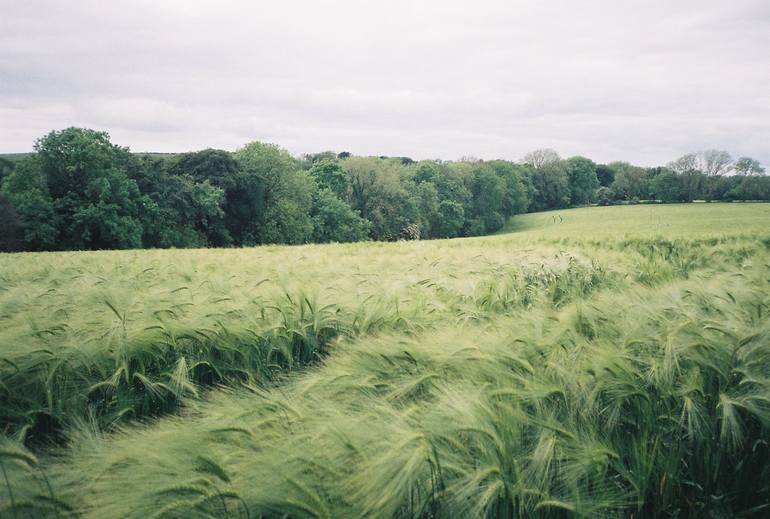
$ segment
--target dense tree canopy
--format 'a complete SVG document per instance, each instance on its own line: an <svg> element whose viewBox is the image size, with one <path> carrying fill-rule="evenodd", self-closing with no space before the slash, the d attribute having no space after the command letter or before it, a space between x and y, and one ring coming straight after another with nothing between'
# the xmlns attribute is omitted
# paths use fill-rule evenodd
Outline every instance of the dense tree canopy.
<svg viewBox="0 0 770 519"><path fill-rule="evenodd" d="M469 157L456 162L416 161L408 157L364 157L326 151L296 158L276 145L252 141L235 152L211 149L181 154L134 154L112 143L106 133L77 127L49 133L35 143L35 153L0 160L0 247L1 251L154 247L246 246L267 243L347 242L351 241L444 238L496 232L515 214L589 204L634 203L643 201L686 202L696 200L770 200L770 180L760 162L745 156L733 162L729 153L719 150L707 150L684 155L664 167L642 168L623 161L600 165L582 156L562 160L553 149L531 151L520 163L501 160L486 161Z"/></svg>
<svg viewBox="0 0 770 519"><path fill-rule="evenodd" d="M368 238L371 226L370 222L362 218L357 211L353 210L348 203L338 197L331 189L321 188L316 193L312 215L313 227L313 241L318 243L335 242L347 242L362 241Z"/></svg>
<svg viewBox="0 0 770 519"><path fill-rule="evenodd" d="M36 155L23 160L6 181L13 201L19 207L26 222L35 221L44 225L42 231L29 229L25 236L32 248L88 249L141 247L142 243L141 215L144 207L144 200L135 181L127 176L127 164L132 160L128 150L111 144L106 133L86 129L70 128L65 130L52 132L35 142Z"/></svg>
<svg viewBox="0 0 770 519"><path fill-rule="evenodd" d="M540 211L555 208L561 208L569 206L570 202L570 191L569 178L566 166L563 161L550 161L538 167L532 167L529 171L529 176L532 187L532 199L530 207L532 211Z"/></svg>
<svg viewBox="0 0 770 519"><path fill-rule="evenodd" d="M575 205L580 204L589 204L595 197L596 192L600 184L596 172L596 164L592 161L584 157L575 156L566 161L569 184L571 189L571 203Z"/></svg>

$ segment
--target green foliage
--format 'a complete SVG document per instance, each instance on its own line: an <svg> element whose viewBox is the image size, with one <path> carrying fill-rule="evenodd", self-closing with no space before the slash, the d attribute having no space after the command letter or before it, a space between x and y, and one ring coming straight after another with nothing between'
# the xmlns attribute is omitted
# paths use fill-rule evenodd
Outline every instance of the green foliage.
<svg viewBox="0 0 770 519"><path fill-rule="evenodd" d="M317 188L307 172L296 170L288 170L281 178L279 183L273 192L274 200L267 205L267 210L265 215L263 232L261 241L265 243L278 243L299 244L311 241L314 228L311 218L311 209L313 205L313 197Z"/></svg>
<svg viewBox="0 0 770 519"><path fill-rule="evenodd" d="M770 185L765 178L761 178L757 176L746 176L736 180L735 185L726 192L726 198L737 200L770 200Z"/></svg>
<svg viewBox="0 0 770 519"><path fill-rule="evenodd" d="M370 223L364 219L344 201L338 198L334 192L327 188L322 188L317 191L314 201L312 218L313 224L313 241L318 243L337 242L341 243L345 242L364 241L369 236L370 228Z"/></svg>
<svg viewBox="0 0 770 519"><path fill-rule="evenodd" d="M611 187L614 198L618 200L647 199L649 192L649 183L644 169L639 167L634 166L626 162L619 161L608 164L608 167L612 168L615 173L615 179Z"/></svg>
<svg viewBox="0 0 770 519"><path fill-rule="evenodd" d="M509 162L497 160L497 161L486 162L503 181L505 186L501 212L505 218L518 214L526 213L529 205L529 193L525 178L525 169Z"/></svg>
<svg viewBox="0 0 770 519"><path fill-rule="evenodd" d="M169 172L175 175L189 175L198 182L208 181L209 183L226 191L233 189L236 185L239 169L238 164L231 153L222 150L206 149L201 151L182 154L175 158Z"/></svg>
<svg viewBox="0 0 770 519"><path fill-rule="evenodd" d="M452 238L458 236L462 229L465 219L463 206L459 203L451 200L444 200L439 203L438 209L439 217L438 223L435 229L435 236L443 238Z"/></svg>
<svg viewBox="0 0 770 519"><path fill-rule="evenodd" d="M575 157L563 161L553 149L536 150L526 155L522 164L501 160L486 161L469 157L456 162L429 160L417 162L408 157L356 157L349 153L320 152L295 158L278 146L253 141L234 153L213 149L181 154L135 154L111 143L106 133L70 127L38 139L35 154L18 154L0 161L0 193L4 196L2 248L12 250L221 247L279 243L300 244L315 240L375 240L426 239L487 234L501 229L512 216L595 203L602 205L704 200L709 201L770 200L770 179L756 160L744 156L733 163L727 151L707 150L683 156L665 167L641 168L622 162L596 166L589 158ZM319 199L315 194L318 189L329 189L342 204L325 195Z"/></svg>
<svg viewBox="0 0 770 519"><path fill-rule="evenodd" d="M3 179L10 175L10 174L15 168L15 162L5 158L0 157L0 185L2 185Z"/></svg>
<svg viewBox="0 0 770 519"><path fill-rule="evenodd" d="M21 249L21 236L22 222L11 200L0 192L0 252L13 252Z"/></svg>
<svg viewBox="0 0 770 519"><path fill-rule="evenodd" d="M145 203L144 224L144 243L154 247L204 247L210 244L223 245L229 244L229 235L224 226L224 212L222 207L225 199L224 190L209 183L209 179L198 183L189 175L159 174L156 186L148 195L149 201Z"/></svg>
<svg viewBox="0 0 770 519"><path fill-rule="evenodd" d="M569 177L564 162L560 161L551 161L545 163L539 167L531 168L528 172L529 177L532 187L532 200L529 208L534 211L540 211L552 208L561 208L569 206L571 193L570 192Z"/></svg>
<svg viewBox="0 0 770 519"><path fill-rule="evenodd" d="M37 157L30 157L19 162L16 168L3 182L2 189L17 213L21 219L22 233L22 239L25 244L25 249L38 250L49 250L56 247L59 232L53 204L46 179L38 163Z"/></svg>
<svg viewBox="0 0 770 519"><path fill-rule="evenodd" d="M129 248L141 246L142 227L139 218L141 210L141 197L136 183L127 177L126 166L130 158L127 150L111 144L107 133L77 128L70 128L57 132L52 132L35 143L38 167L48 186L58 230L56 247L67 249Z"/></svg>
<svg viewBox="0 0 770 519"><path fill-rule="evenodd" d="M418 205L418 216L420 223L421 236L427 238L455 237L461 234L465 225L466 208L470 209L470 202L471 194L466 184L467 180L463 176L465 172L460 171L442 163L430 161L423 161L416 165L411 176L407 183L407 188L412 194Z"/></svg>
<svg viewBox="0 0 770 519"><path fill-rule="evenodd" d="M602 186L597 189L596 196L598 206L605 206L610 205L612 193L609 187Z"/></svg>
<svg viewBox="0 0 770 519"><path fill-rule="evenodd" d="M601 187L609 187L613 182L615 178L615 171L607 165L600 164L596 166L596 175L598 180Z"/></svg>
<svg viewBox="0 0 770 519"><path fill-rule="evenodd" d="M570 199L573 204L588 204L594 200L596 192L600 185L596 172L596 166L591 160L584 157L572 157L566 161L566 165L571 191Z"/></svg>
<svg viewBox="0 0 770 519"><path fill-rule="evenodd" d="M480 164L473 169L470 185L470 189L473 199L471 227L471 234L483 234L496 231L502 227L505 221L503 213L506 191L506 182L496 174L493 169L486 165Z"/></svg>
<svg viewBox="0 0 770 519"><path fill-rule="evenodd" d="M651 191L656 198L664 202L674 202L683 200L683 188L681 178L668 169L664 169L652 179L650 187Z"/></svg>
<svg viewBox="0 0 770 519"><path fill-rule="evenodd" d="M311 175L316 181L319 187L329 189L337 196L343 199L347 197L349 186L348 175L336 160L323 159L314 162L309 171Z"/></svg>
<svg viewBox="0 0 770 519"><path fill-rule="evenodd" d="M402 230L411 224L418 223L419 211L416 200L407 190L401 178L405 173L404 167L399 159L381 159L369 157L350 157L342 163L350 178L350 188L349 201L351 206L360 213L362 217L371 222L371 237L376 240L394 240L399 238Z"/></svg>
<svg viewBox="0 0 770 519"><path fill-rule="evenodd" d="M440 201L438 191L433 183L429 182L421 182L411 186L407 183L407 188L413 197L416 208L417 217L419 224L418 226L421 236L428 238L438 236L441 225L441 215L439 211Z"/></svg>
<svg viewBox="0 0 770 519"><path fill-rule="evenodd" d="M259 243L302 243L308 240L312 232L309 211L312 199L313 184L303 185L302 180L309 178L306 173L301 172L299 165L286 151L275 145L253 142L240 149L234 154L240 168L237 187L228 198L228 226L236 242L245 245Z"/></svg>

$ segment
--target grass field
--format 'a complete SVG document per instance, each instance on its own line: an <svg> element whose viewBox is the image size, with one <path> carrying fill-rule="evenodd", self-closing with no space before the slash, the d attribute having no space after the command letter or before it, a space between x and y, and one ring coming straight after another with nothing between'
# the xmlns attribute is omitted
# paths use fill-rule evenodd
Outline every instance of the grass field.
<svg viewBox="0 0 770 519"><path fill-rule="evenodd" d="M570 209L526 214L512 218L502 233L532 234L539 237L610 237L615 238L627 236L646 237L663 236L667 238L683 238L723 234L735 235L744 233L756 235L766 230L770 221L770 204L736 203L695 203L691 204L613 206Z"/></svg>
<svg viewBox="0 0 770 519"><path fill-rule="evenodd" d="M421 518L476 517L764 517L770 506L770 204L689 204L576 209L514 217L504 235L454 240L216 250L174 250L0 255L0 447L0 517L208 517L374 517Z"/></svg>

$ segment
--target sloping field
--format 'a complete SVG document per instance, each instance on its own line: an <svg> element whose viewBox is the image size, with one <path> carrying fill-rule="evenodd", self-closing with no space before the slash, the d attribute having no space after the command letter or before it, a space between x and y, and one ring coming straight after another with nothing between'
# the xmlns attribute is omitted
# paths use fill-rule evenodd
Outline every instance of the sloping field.
<svg viewBox="0 0 770 519"><path fill-rule="evenodd" d="M507 235L459 240L216 250L96 252L0 255L0 424L6 433L0 448L0 517L420 517L764 517L770 510L770 204L692 204L578 209L514 217Z"/></svg>
<svg viewBox="0 0 770 519"><path fill-rule="evenodd" d="M765 231L770 220L770 204L742 203L695 203L689 204L612 206L570 209L533 213L513 217L501 233L513 233L531 235L535 237L603 237L620 238L627 237L648 237L687 238L718 235L756 234Z"/></svg>

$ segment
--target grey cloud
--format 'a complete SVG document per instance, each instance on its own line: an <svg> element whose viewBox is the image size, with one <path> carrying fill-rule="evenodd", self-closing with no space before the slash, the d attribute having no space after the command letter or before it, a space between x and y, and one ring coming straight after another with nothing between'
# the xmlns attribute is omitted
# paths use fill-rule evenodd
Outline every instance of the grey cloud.
<svg viewBox="0 0 770 519"><path fill-rule="evenodd" d="M0 152L29 150L34 139L55 128L78 125L110 130L114 141L136 150L181 151L211 146L234 149L253 139L277 142L295 153L331 149L365 153L453 159L463 155L517 159L535 147L554 147L566 156L579 153L601 161L624 159L644 165L662 164L688 151L716 147L770 162L770 5L762 0L708 1L685 0L495 1L463 2L452 0L365 2L351 0L260 2L236 1L28 1L0 0Z"/></svg>

